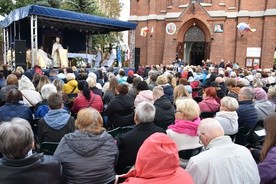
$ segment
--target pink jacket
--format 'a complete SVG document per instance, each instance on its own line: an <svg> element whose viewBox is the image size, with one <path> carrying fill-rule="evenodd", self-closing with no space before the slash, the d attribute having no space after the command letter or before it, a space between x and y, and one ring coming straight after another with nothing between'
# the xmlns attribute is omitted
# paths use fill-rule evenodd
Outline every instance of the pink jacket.
<svg viewBox="0 0 276 184"><path fill-rule="evenodd" d="M199 102L199 105L201 112L217 112L219 109L220 105L217 101L216 99L209 97L205 97L207 98L203 99L203 101Z"/></svg>
<svg viewBox="0 0 276 184"><path fill-rule="evenodd" d="M140 148L138 152L134 169L130 170L124 177L127 177L127 180L123 183L130 184L146 184L175 183L179 183L192 184L194 183L192 177L183 169L179 165L179 160L178 151L176 143L165 134L161 133L154 133L147 139L145 141Z"/></svg>
<svg viewBox="0 0 276 184"><path fill-rule="evenodd" d="M153 95L151 94L153 94L151 90L142 90L144 91L140 91L138 95L136 97L134 102L134 106L137 107L138 104L144 101L145 101L149 102L153 104L154 103L153 99Z"/></svg>

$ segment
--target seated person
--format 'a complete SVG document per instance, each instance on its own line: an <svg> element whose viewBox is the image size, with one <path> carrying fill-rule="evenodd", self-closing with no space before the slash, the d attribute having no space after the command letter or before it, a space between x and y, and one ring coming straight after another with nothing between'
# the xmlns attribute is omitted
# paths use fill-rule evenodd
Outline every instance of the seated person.
<svg viewBox="0 0 276 184"><path fill-rule="evenodd" d="M33 183L46 184L61 184L61 166L59 161L51 156L44 155L43 153L33 153L32 149L34 145L34 136L30 124L26 120L19 118L13 118L10 122L6 122L0 125L0 151L3 155L3 157L0 161L0 183L3 184Z"/></svg>
<svg viewBox="0 0 276 184"><path fill-rule="evenodd" d="M224 130L225 135L232 135L238 132L238 116L236 111L239 107L238 101L234 98L232 97L226 96L222 98L220 102L220 104L221 102L220 111L216 113L215 118L222 126Z"/></svg>
<svg viewBox="0 0 276 184"><path fill-rule="evenodd" d="M129 95L128 94L128 86L125 84L120 84L119 86L118 84L117 90L119 94L110 100L104 112L105 115L108 116L108 124L113 127L116 128L116 127L132 125L133 123L133 117L132 117L134 110L134 99ZM124 122L120 121L121 122L116 122L116 116L119 117L116 115L128 117L131 117L126 119Z"/></svg>
<svg viewBox="0 0 276 184"><path fill-rule="evenodd" d="M57 91L56 87L52 84L45 84L41 89L41 94L43 101L38 103L35 108L34 111L35 111L34 114L35 118L42 118L48 113L49 109L47 102L47 100L50 94L53 93L57 93Z"/></svg>
<svg viewBox="0 0 276 184"><path fill-rule="evenodd" d="M79 110L77 118L75 124L77 129L75 132L67 134L63 137L58 146L54 154L54 156L59 158L63 167L63 171L65 178L65 183L76 183L105 184L114 183L115 178L115 174L114 167L116 159L118 155L118 150L114 140L111 135L107 133L103 127L103 121L100 113L96 110L92 108L87 108Z"/></svg>
<svg viewBox="0 0 276 184"><path fill-rule="evenodd" d="M260 163L258 164L259 172L261 179L261 184L266 183L276 183L276 113L271 113L264 121L264 127L266 131L266 134L264 143L262 149L260 153Z"/></svg>
<svg viewBox="0 0 276 184"><path fill-rule="evenodd" d="M179 161L177 145L176 146L175 142L166 135L161 133L154 133L144 141L139 150L137 155L136 162L134 168L130 170L128 174L121 176L128 179L124 183L136 184L141 183L168 183L179 184L177 183L194 184L193 180L189 174L183 169L179 165Z"/></svg>
<svg viewBox="0 0 276 184"><path fill-rule="evenodd" d="M198 149L202 147L203 146L199 143L199 139L197 135L197 130L201 120L200 119L199 114L200 116L200 112L199 105L192 99L180 99L176 101L175 121L173 125L168 126L167 133L167 135L175 141L178 147L178 151ZM185 158L180 158L180 165L184 168L186 167L188 160Z"/></svg>
<svg viewBox="0 0 276 184"><path fill-rule="evenodd" d="M212 112L214 113L218 111L220 106L217 99L218 99L216 89L213 87L208 87L204 89L203 100L200 102L199 103L200 111L203 112Z"/></svg>
<svg viewBox="0 0 276 184"><path fill-rule="evenodd" d="M228 136L224 136L224 132L222 127L218 121L212 118L209 118L202 120L198 128L198 135L200 139L206 150L199 154L190 158L186 170L193 176L194 182L199 184L202 183L210 184L217 183L241 183L260 184L260 179L258 169L256 163L253 158L250 152L246 147L238 145L232 142L231 138Z"/></svg>
<svg viewBox="0 0 276 184"><path fill-rule="evenodd" d="M127 166L132 166L134 165L138 150L143 143L145 139L146 139L152 134L156 132L160 132L165 133L165 130L157 126L153 123L155 117L155 113L156 111L154 106L149 102L142 102L136 107L134 119L136 126L130 131L126 133L118 140L119 158L118 162L115 169L117 174L122 174Z"/></svg>
<svg viewBox="0 0 276 184"><path fill-rule="evenodd" d="M23 99L22 93L17 89L11 89L8 93L7 95L6 102L4 106L0 107L0 125L2 121L10 121L12 118L17 117L22 118L26 120L31 123L33 122L32 110L26 105L25 105L22 103Z"/></svg>
<svg viewBox="0 0 276 184"><path fill-rule="evenodd" d="M38 140L40 143L45 142L59 142L65 134L75 131L74 118L70 116L70 115L63 107L62 95L58 93L51 93L47 100L49 108L50 109L46 115L41 119L40 120L38 124Z"/></svg>
<svg viewBox="0 0 276 184"><path fill-rule="evenodd" d="M175 118L174 115L175 108L174 107L169 100L165 97L164 93L164 89L160 86L157 86L153 88L153 93L154 105L157 113L155 115L154 123L158 126L163 128L166 129L168 128L166 127L172 124L173 124Z"/></svg>

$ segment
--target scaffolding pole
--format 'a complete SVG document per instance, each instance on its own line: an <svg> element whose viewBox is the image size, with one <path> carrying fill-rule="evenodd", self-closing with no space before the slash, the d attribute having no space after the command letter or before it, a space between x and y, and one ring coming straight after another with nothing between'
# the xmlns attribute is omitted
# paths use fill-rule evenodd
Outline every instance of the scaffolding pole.
<svg viewBox="0 0 276 184"><path fill-rule="evenodd" d="M9 47L9 33L8 28L4 28L2 29L3 33L3 39L4 37L3 42L3 56L4 64L7 64L7 55Z"/></svg>
<svg viewBox="0 0 276 184"><path fill-rule="evenodd" d="M31 47L32 63L32 67L34 67L34 64L37 63L37 54L38 46L37 29L37 17L36 15L32 15L31 18Z"/></svg>

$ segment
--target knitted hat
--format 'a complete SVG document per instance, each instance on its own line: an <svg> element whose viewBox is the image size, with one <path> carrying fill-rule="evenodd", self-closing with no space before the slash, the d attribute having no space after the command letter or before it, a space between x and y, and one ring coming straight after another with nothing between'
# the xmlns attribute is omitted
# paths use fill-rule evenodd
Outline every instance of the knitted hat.
<svg viewBox="0 0 276 184"><path fill-rule="evenodd" d="M256 101L257 100L262 100L266 99L267 101L267 94L265 90L261 88L257 87L259 88L254 88L254 93Z"/></svg>

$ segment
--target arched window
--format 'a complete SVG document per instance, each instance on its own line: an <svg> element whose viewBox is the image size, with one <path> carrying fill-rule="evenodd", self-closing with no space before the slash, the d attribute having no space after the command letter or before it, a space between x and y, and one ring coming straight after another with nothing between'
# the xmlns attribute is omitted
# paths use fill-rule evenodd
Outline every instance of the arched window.
<svg viewBox="0 0 276 184"><path fill-rule="evenodd" d="M205 42L205 35L203 31L198 27L196 26L192 26L192 28L191 26L187 32L186 32L184 40L186 42Z"/></svg>

